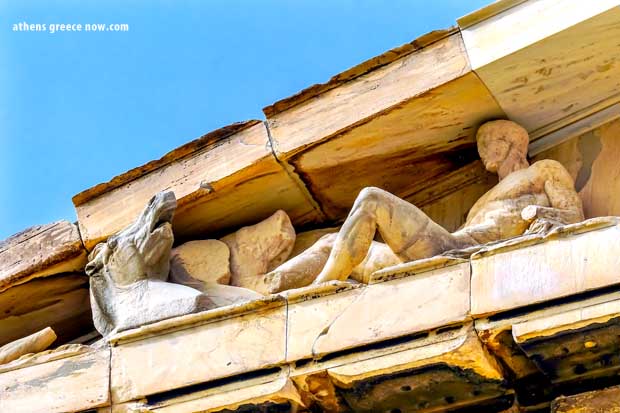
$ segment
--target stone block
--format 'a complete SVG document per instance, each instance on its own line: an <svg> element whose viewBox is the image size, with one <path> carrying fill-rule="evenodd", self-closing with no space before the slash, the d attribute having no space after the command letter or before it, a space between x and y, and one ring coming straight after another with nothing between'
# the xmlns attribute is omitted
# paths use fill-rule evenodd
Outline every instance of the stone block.
<svg viewBox="0 0 620 413"><path fill-rule="evenodd" d="M567 397L561 397L555 400L552 404L552 413L620 413L620 386L610 387L610 388L583 393Z"/></svg>
<svg viewBox="0 0 620 413"><path fill-rule="evenodd" d="M245 383L236 383L219 388L215 388L202 394L185 396L178 401L168 402L163 406L142 406L139 412L152 413L204 413L211 412L234 413L273 411L285 413L294 413L299 406L303 406L300 396L292 381L286 377L282 377L270 382L260 383L244 386Z"/></svg>
<svg viewBox="0 0 620 413"><path fill-rule="evenodd" d="M282 297L272 297L266 299L175 318L121 333L111 338L112 347L112 370L111 385L113 402L119 403L158 393L271 367L283 362L285 358L286 320L286 309Z"/></svg>
<svg viewBox="0 0 620 413"><path fill-rule="evenodd" d="M45 363L32 365L0 374L0 412L15 413L68 413L82 411L99 407L109 405L109 389L110 355L109 349L88 352L74 356L50 361Z"/></svg>
<svg viewBox="0 0 620 413"><path fill-rule="evenodd" d="M583 301L581 307L569 308L532 316L528 319L514 324L512 328L512 333L515 341L524 352L553 383L570 387L570 383L599 380L605 377L615 377L620 367L618 335L620 337L620 301L617 293L606 296L610 298L615 296L615 300L596 303L590 303Z"/></svg>
<svg viewBox="0 0 620 413"><path fill-rule="evenodd" d="M469 313L470 272L468 263L461 260L438 257L390 267L377 272L370 279L371 284L363 288L356 299L341 312L334 317L315 340L312 351L317 356L367 344L462 322L468 319ZM296 321L291 317L291 323Z"/></svg>
<svg viewBox="0 0 620 413"><path fill-rule="evenodd" d="M472 256L472 316L479 317L547 301L620 283L620 228L617 218L595 218L590 220L564 227L545 236L528 236L505 242L482 250Z"/></svg>
<svg viewBox="0 0 620 413"><path fill-rule="evenodd" d="M86 251L82 244L77 226L67 221L60 221L49 224L31 227L0 242L0 292L16 285L24 283L32 279L61 273L82 271L86 263Z"/></svg>
<svg viewBox="0 0 620 413"><path fill-rule="evenodd" d="M461 327L399 342L341 354L336 357L307 363L292 370L291 375L307 405L316 405L325 411L344 412L352 410L356 412L434 412L462 408L474 405L483 407L488 412L504 410L512 405L513 395L507 388L501 369L496 361L486 350L476 335L470 322Z"/></svg>

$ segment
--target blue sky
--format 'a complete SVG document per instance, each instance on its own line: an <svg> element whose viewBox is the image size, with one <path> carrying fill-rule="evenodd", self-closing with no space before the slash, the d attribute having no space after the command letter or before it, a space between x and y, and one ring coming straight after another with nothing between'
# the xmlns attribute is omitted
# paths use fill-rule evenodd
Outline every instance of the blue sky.
<svg viewBox="0 0 620 413"><path fill-rule="evenodd" d="M233 122L253 118L263 119L262 108L354 65L427 32L455 24L455 19L490 2L447 0L423 1L344 1L274 1L218 1L56 1L0 0L0 232L0 240L29 226L65 219L76 220L70 197L83 190L152 159L204 133ZM13 23L45 24L128 23L129 32L13 32Z"/></svg>

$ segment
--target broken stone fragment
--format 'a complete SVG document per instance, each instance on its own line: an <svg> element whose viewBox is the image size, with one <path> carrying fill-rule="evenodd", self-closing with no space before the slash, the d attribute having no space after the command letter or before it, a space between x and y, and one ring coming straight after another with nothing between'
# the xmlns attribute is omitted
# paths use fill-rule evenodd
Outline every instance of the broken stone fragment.
<svg viewBox="0 0 620 413"><path fill-rule="evenodd" d="M45 350L58 338L52 328L48 327L28 336L12 342L0 347L0 364L8 363L19 358L24 355L32 353L37 353Z"/></svg>
<svg viewBox="0 0 620 413"><path fill-rule="evenodd" d="M220 239L229 246L230 252L231 285L250 289L262 293L266 293L266 287L263 280L263 275L277 267L288 259L295 242L295 231L287 214L283 210L278 210L271 216L255 225L243 227L234 233Z"/></svg>
<svg viewBox="0 0 620 413"><path fill-rule="evenodd" d="M204 284L218 284L229 285L231 276L229 259L231 255L228 247L225 243L218 240L199 240L185 243L171 250L170 273L170 281L197 289L203 291Z"/></svg>

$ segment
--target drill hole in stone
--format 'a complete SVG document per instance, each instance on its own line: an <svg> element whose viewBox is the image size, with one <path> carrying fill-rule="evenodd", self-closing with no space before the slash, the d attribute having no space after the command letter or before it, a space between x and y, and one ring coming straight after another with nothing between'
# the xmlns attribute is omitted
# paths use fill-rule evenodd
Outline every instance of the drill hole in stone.
<svg viewBox="0 0 620 413"><path fill-rule="evenodd" d="M455 398L452 396L446 396L444 399L447 404L453 404L455 402Z"/></svg>
<svg viewBox="0 0 620 413"><path fill-rule="evenodd" d="M612 365L613 363L613 355L611 354L604 354L604 355L600 357L600 362L602 366L607 367Z"/></svg>
<svg viewBox="0 0 620 413"><path fill-rule="evenodd" d="M579 375L584 374L587 370L585 366L581 364L577 364L573 369L574 373Z"/></svg>
<svg viewBox="0 0 620 413"><path fill-rule="evenodd" d="M401 387L401 391L406 392L408 392L412 390L412 387L408 385L405 385Z"/></svg>

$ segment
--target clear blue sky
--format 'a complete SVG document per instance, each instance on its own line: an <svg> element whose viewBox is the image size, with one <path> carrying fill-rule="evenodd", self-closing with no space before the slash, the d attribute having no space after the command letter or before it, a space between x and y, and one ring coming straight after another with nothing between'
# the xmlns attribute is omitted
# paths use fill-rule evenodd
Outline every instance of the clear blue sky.
<svg viewBox="0 0 620 413"><path fill-rule="evenodd" d="M76 220L71 198L74 194L152 159L211 130L233 122L253 118L263 119L261 108L385 51L407 42L429 31L455 25L455 19L490 2L451 0L419 1L410 0L254 1L213 0L209 1L56 1L0 0L0 239L33 225L63 219ZM56 23L116 23L129 25L129 32L13 32L13 25L21 22L45 24Z"/></svg>

